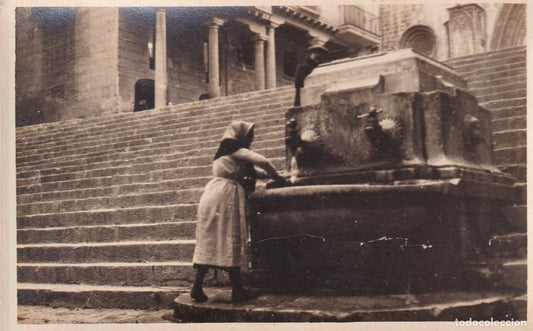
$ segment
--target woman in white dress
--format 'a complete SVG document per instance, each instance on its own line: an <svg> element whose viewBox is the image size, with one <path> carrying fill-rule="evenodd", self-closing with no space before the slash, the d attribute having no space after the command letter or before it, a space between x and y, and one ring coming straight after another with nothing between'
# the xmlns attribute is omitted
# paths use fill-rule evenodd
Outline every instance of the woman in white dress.
<svg viewBox="0 0 533 331"><path fill-rule="evenodd" d="M225 270L229 273L232 289L232 301L236 302L248 299L254 296L252 292L242 287L241 274L241 267L246 268L248 264L248 233L246 219L246 199L247 193L253 191L256 177L268 177L285 184L285 179L278 174L270 162L263 156L249 149L254 136L254 124L242 121L233 121L226 130L215 156L213 166L213 179L207 184L200 200L197 215L196 238L196 245L193 258L193 265L196 270L196 279L191 292L191 297L197 302L203 302L208 299L202 289L203 279L210 268L219 268ZM255 165L262 169L254 169Z"/></svg>

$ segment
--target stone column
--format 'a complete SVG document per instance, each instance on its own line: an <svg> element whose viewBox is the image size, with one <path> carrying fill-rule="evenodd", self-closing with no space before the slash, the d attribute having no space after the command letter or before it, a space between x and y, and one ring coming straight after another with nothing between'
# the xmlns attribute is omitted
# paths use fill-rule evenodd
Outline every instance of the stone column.
<svg viewBox="0 0 533 331"><path fill-rule="evenodd" d="M276 24L271 22L267 28L268 32L267 48L266 59L266 88L269 89L276 88L276 60L275 53L276 55L275 42L275 29L279 26Z"/></svg>
<svg viewBox="0 0 533 331"><path fill-rule="evenodd" d="M255 84L256 90L265 90L265 73L264 50L264 43L267 39L266 36L260 35L262 34L258 34L254 37L255 45L255 59L254 63L255 71Z"/></svg>
<svg viewBox="0 0 533 331"><path fill-rule="evenodd" d="M209 46L208 51L208 59L209 75L208 92L211 98L215 98L220 96L220 88L219 84L220 80L219 73L219 45L218 30L220 26L225 22L220 19L214 18L209 23L209 29L208 42Z"/></svg>
<svg viewBox="0 0 533 331"><path fill-rule="evenodd" d="M309 45L310 49L312 47L324 47L328 40L324 39L319 37L313 36L314 37L310 40Z"/></svg>
<svg viewBox="0 0 533 331"><path fill-rule="evenodd" d="M155 89L154 94L155 108L163 107L167 105L167 49L166 26L166 9L158 9L156 15L156 32L155 67Z"/></svg>

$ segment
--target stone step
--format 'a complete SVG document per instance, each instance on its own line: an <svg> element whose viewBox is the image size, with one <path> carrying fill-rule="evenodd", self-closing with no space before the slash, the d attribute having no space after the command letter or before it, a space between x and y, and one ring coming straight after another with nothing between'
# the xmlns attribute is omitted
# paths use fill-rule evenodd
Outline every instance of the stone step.
<svg viewBox="0 0 533 331"><path fill-rule="evenodd" d="M504 70L498 70L498 68L493 69L492 71L488 71L475 74L471 74L463 76L468 79L468 88L474 88L478 85L499 85L493 82L509 79L514 81L518 79L517 77L524 76L526 72L526 68L523 63L518 65L514 65L512 69L507 68Z"/></svg>
<svg viewBox="0 0 533 331"><path fill-rule="evenodd" d="M86 172L81 171L75 173L18 179L17 186L21 188L38 185L42 188L46 187L46 183L59 186L64 190L104 187L108 185L130 184L137 183L154 183L162 181L191 178L204 177L212 175L212 166L209 165L199 166L186 166L154 170L150 170L150 168L134 167L126 167L122 170L112 169L105 169ZM275 148L261 151L263 155L269 158L274 167L279 171L284 169L285 161L285 156L278 156L285 149Z"/></svg>
<svg viewBox="0 0 533 331"><path fill-rule="evenodd" d="M231 293L229 289L216 289L208 288L204 290L210 299L203 303L194 303L187 293L180 294L175 300L173 320L180 323L201 322L338 322L431 321L445 321L454 322L458 326L465 326L458 323L469 323L483 321L511 321L520 325L520 320L526 320L527 316L519 315L512 303L515 298L523 296L494 291L448 291L442 292L434 291L426 293L382 295L353 295L331 291L318 290L303 292L278 292L266 288L259 297L237 304L228 304Z"/></svg>
<svg viewBox="0 0 533 331"><path fill-rule="evenodd" d="M498 166L499 170L508 174L520 181L524 181L524 183L527 179L527 169L526 165L522 164L505 164L507 165L502 165Z"/></svg>
<svg viewBox="0 0 533 331"><path fill-rule="evenodd" d="M128 324L139 324L137 325L158 323L160 325L163 323L167 324L171 322L164 316L172 316L173 310L166 308L156 310L150 309L132 309L100 308L94 309L55 307L40 305L18 305L16 311L16 323L21 324L51 325L62 324L88 325L93 324L118 324L123 325ZM81 331L82 327L76 327L75 328ZM108 326L103 327L104 331ZM120 330L120 325L116 327Z"/></svg>
<svg viewBox="0 0 533 331"><path fill-rule="evenodd" d="M23 283L19 282L17 285L17 300L19 305L42 305L58 307L77 308L113 308L136 309L149 309L151 310L162 309L170 307L174 298L181 293L187 293L190 289L183 287L127 286L110 286L102 285L98 286L65 284L45 284Z"/></svg>
<svg viewBox="0 0 533 331"><path fill-rule="evenodd" d="M146 122L130 128L126 127L120 127L115 130L108 129L101 133L89 131L77 138L69 136L61 140L57 140L50 142L39 141L33 145L29 145L21 143L17 144L17 156L26 154L37 148L44 152L48 152L54 148L60 148L73 149L85 146L89 143L109 144L114 143L142 139L163 140L170 135L182 132L193 132L210 129L219 129L223 130L232 119L237 119L254 121L259 129L270 121L275 120L284 122L284 114L287 109L281 104L273 104L269 107L262 106L260 110L254 111L250 111L243 115L237 114L222 116L225 114L213 114L212 118L207 120L203 120L184 118L171 118L162 123Z"/></svg>
<svg viewBox="0 0 533 331"><path fill-rule="evenodd" d="M72 156L60 157L46 161L42 161L41 165L25 167L20 167L16 177L21 179L36 176L43 176L57 174L63 174L65 171L70 172L92 169L98 169L124 165L133 165L147 163L156 163L164 161L168 162L177 161L184 163L202 162L201 157L205 158L214 156L217 149L219 140L206 140L202 142L190 143L186 145L176 145L168 147L157 147L153 146L133 151L118 151L115 153L111 150L98 156L94 155L87 157L79 156L76 158ZM263 136L252 144L252 149L257 151L270 148L284 146L284 143L281 132L273 132Z"/></svg>
<svg viewBox="0 0 533 331"><path fill-rule="evenodd" d="M472 81L487 80L491 80L508 76L513 76L519 73L524 73L526 70L526 66L527 64L524 60L523 62L509 63L503 65L491 67L485 67L477 69L472 71L458 72L463 78L467 79L468 82Z"/></svg>
<svg viewBox="0 0 533 331"><path fill-rule="evenodd" d="M518 203L525 205L527 204L527 184L524 180L524 182L520 182L515 184L517 191L518 198L517 199Z"/></svg>
<svg viewBox="0 0 533 331"><path fill-rule="evenodd" d="M79 150L83 150L88 147L99 146L104 149L114 145L117 148L128 147L132 147L148 143L154 144L169 143L173 142L177 139L184 140L194 138L194 133L198 133L207 136L214 136L218 134L218 140L229 122L221 122L217 125L205 125L194 130L188 129L176 129L171 126L167 128L155 127L145 134L129 133L131 134L116 135L111 138L106 138L96 135L85 139L77 143L58 144L50 146L50 144L37 145L30 149L20 150L16 153L20 161L23 156L28 157L43 154L54 153L60 151L72 154ZM262 118L254 119L257 127L256 131L259 135L269 133L272 125L278 124L282 126L284 121L283 115L277 114L267 114L259 116Z"/></svg>
<svg viewBox="0 0 533 331"><path fill-rule="evenodd" d="M78 199L94 197L113 196L118 196L136 193L141 193L176 190L199 188L203 188L207 182L211 179L211 176L203 176L201 177L163 181L152 183L143 183L116 185L110 180L108 186L101 185L100 187L82 189L66 190L53 190L47 189L46 184L23 187L18 190L17 203L26 203L52 201L68 199ZM50 184L55 188L55 183Z"/></svg>
<svg viewBox="0 0 533 331"><path fill-rule="evenodd" d="M96 117L84 119L77 119L19 127L17 131L20 139L25 140L35 135L40 136L44 131L59 136L70 133L79 131L79 127L84 127L89 130L123 124L126 121L137 120L142 123L146 118L167 117L169 113L176 113L190 116L208 114L207 109L237 109L236 105L248 105L253 102L260 101L264 103L265 99L270 100L285 99L293 95L294 87L283 87L265 93L255 94L244 93L234 97L225 97L197 102L188 103L155 109L141 112L114 114L107 114Z"/></svg>
<svg viewBox="0 0 533 331"><path fill-rule="evenodd" d="M498 54L493 55L493 57L480 57L471 59L467 61L456 62L451 65L456 71L461 72L468 72L477 70L481 68L488 68L499 67L510 63L525 62L527 58L525 50L516 53Z"/></svg>
<svg viewBox="0 0 533 331"><path fill-rule="evenodd" d="M522 107L526 105L526 98L524 97L520 97L518 98L508 99L494 100L480 103L481 106L487 109L492 111L501 109L502 108L511 108Z"/></svg>
<svg viewBox="0 0 533 331"><path fill-rule="evenodd" d="M449 65L465 64L478 62L481 59L489 59L506 58L510 55L517 54L526 54L527 47L523 46L518 46L516 47L508 48L494 51L484 52L480 54L475 54L458 57L452 58L444 62Z"/></svg>
<svg viewBox="0 0 533 331"><path fill-rule="evenodd" d="M495 150L519 146L525 146L527 143L527 133L526 129L519 129L515 130L502 131L493 133L493 137L494 147Z"/></svg>
<svg viewBox="0 0 533 331"><path fill-rule="evenodd" d="M480 79L468 82L469 89L488 88L486 87L502 86L512 84L518 82L526 82L527 78L526 73L522 70L517 70L508 75L489 80L484 79Z"/></svg>
<svg viewBox="0 0 533 331"><path fill-rule="evenodd" d="M521 163L526 164L527 160L527 146L517 146L513 147L498 149L493 152L493 161L496 165L505 164L514 164Z"/></svg>
<svg viewBox="0 0 533 331"><path fill-rule="evenodd" d="M139 168L128 166L95 170L86 172L82 171L72 173L48 175L46 176L17 179L17 184L22 186L41 183L65 181L76 181L82 179L124 175L133 176L140 174L149 173L152 182L162 179L175 179L189 177L208 176L211 171L209 164L204 166L185 166L178 168L180 169L170 168L160 169L152 171L148 168L138 167Z"/></svg>
<svg viewBox="0 0 533 331"><path fill-rule="evenodd" d="M493 132L496 132L517 129L525 129L527 126L527 116L513 116L515 117L510 117L499 119L494 119L492 120L492 124Z"/></svg>
<svg viewBox="0 0 533 331"><path fill-rule="evenodd" d="M469 272L475 274L478 283L483 284L488 287L501 290L506 289L513 292L526 293L527 291L527 259L512 259L508 260L496 259L490 259L492 260L480 261L471 263Z"/></svg>
<svg viewBox="0 0 533 331"><path fill-rule="evenodd" d="M17 268L17 278L20 283L38 283L81 284L127 286L190 286L194 281L196 273L191 262L183 262L171 261L169 262L129 262L73 263L18 263ZM218 272L216 280L213 272L209 272L205 280L206 285L225 281L226 276Z"/></svg>
<svg viewBox="0 0 533 331"><path fill-rule="evenodd" d="M153 192L145 193L136 193L127 195L115 196L93 197L89 198L61 200L41 202L25 203L17 203L17 215L43 214L67 212L93 210L104 209L102 208L118 209L128 207L157 206L161 206L175 204L188 204L198 202L203 191L203 187L194 189L189 189L174 191Z"/></svg>
<svg viewBox="0 0 533 331"><path fill-rule="evenodd" d="M116 209L107 209L44 214L28 215L17 215L17 229L30 228L39 228L69 226L98 225L141 223L155 223L179 221L191 221L195 220L197 208L197 203L192 204L181 204L161 206L150 206Z"/></svg>
<svg viewBox="0 0 533 331"><path fill-rule="evenodd" d="M138 224L96 225L61 227L31 228L21 229L17 230L17 244L24 244L49 243L74 243L128 241L153 240L194 239L196 226L194 221L184 221L182 222L166 222L149 224L143 223Z"/></svg>
<svg viewBox="0 0 533 331"><path fill-rule="evenodd" d="M107 143L105 138L100 137L97 135L85 138L77 144L59 144L46 149L39 145L35 145L32 150L27 149L17 155L17 160L18 164L30 163L36 160L41 160L66 154L83 154L92 152L101 154L100 150L119 149L136 150L150 144L156 146L171 146L177 143L185 144L188 140L190 142L199 141L198 137L208 137L212 140L219 140L229 122L221 122L217 125L210 125L205 128L199 129L194 131L189 129L176 129L171 126L166 128L150 127L152 137L139 138L135 133L129 136L123 136L111 138L115 140ZM269 117L258 120L256 132L259 138L263 135L271 132L273 127L279 127L280 129L284 127L284 116L267 115Z"/></svg>
<svg viewBox="0 0 533 331"><path fill-rule="evenodd" d="M132 149L114 152L110 150L105 153L95 153L76 158L66 157L49 160L40 164L37 160L34 165L23 166L19 166L17 176L20 178L62 173L66 170L72 172L83 170L120 166L126 163L131 165L134 164L167 161L180 161L185 165L188 163L195 164L207 160L211 161L218 147L219 140L207 140L207 137L205 141L193 142L183 145L177 143L172 146L164 145L166 146L147 148L132 150ZM264 135L252 144L252 149L256 151L266 148L284 146L284 140L282 137L282 133L273 131L272 134Z"/></svg>
<svg viewBox="0 0 533 331"><path fill-rule="evenodd" d="M480 94L474 93L479 103L483 103L488 102L495 100L509 99L513 99L525 97L527 96L527 91L524 87L523 89L518 89L514 90L510 89L503 89L497 92L490 94Z"/></svg>
<svg viewBox="0 0 533 331"><path fill-rule="evenodd" d="M25 186L35 184L62 181L67 181L101 177L112 176L141 174L149 172L153 175L159 174L173 170L177 173L169 178L185 178L185 176L205 176L210 174L210 163L200 163L191 165L187 165L187 160L182 159L175 161L167 161L137 164L128 165L128 164L122 166L107 168L109 167L98 168L93 170L79 171L63 173L56 173L45 175L39 175L23 178L17 178L17 186ZM268 158L278 158L284 154L285 148L281 147L279 143L271 145L278 145L278 147L270 147L261 149L254 150ZM185 162L185 166L180 164Z"/></svg>
<svg viewBox="0 0 533 331"><path fill-rule="evenodd" d="M502 84L487 86L488 87L473 88L469 85L469 91L476 96L479 97L495 94L500 92L505 91L526 90L527 86L526 80L518 81L520 80L514 80L514 81L504 85Z"/></svg>
<svg viewBox="0 0 533 331"><path fill-rule="evenodd" d="M149 129L153 127L169 128L174 125L176 129L183 128L188 128L192 126L213 124L229 122L234 119L239 119L252 120L256 117L263 114L278 114L282 117L291 105L291 96L285 96L267 101L260 99L253 101L246 101L240 104L233 104L227 106L203 109L198 112L188 112L179 109L173 112L163 112L157 113L149 117L141 117L135 113L119 122L95 127L91 127L90 123L79 123L78 126L73 126L71 132L44 132L39 140L39 136L31 137L25 137L17 132L17 147L22 149L45 143L51 145L65 144L70 138L76 143L87 137L93 137L96 135L102 135L102 138L112 138L123 133L128 134L132 134L136 133L141 134L149 133ZM213 123L212 119L217 119Z"/></svg>
<svg viewBox="0 0 533 331"><path fill-rule="evenodd" d="M504 107L490 109L491 115L493 121L500 119L504 119L514 117L522 116L526 116L527 112L527 110L525 102L524 103L524 104L516 106L507 107L503 106Z"/></svg>
<svg viewBox="0 0 533 331"><path fill-rule="evenodd" d="M179 240L155 241L131 241L96 243L73 243L29 244L23 244L17 245L17 261L22 263L27 262L69 262L73 263L94 262L120 262L191 261L195 244L195 240L187 239Z"/></svg>
<svg viewBox="0 0 533 331"><path fill-rule="evenodd" d="M174 160L189 156L196 156L214 154L213 150L217 149L222 133L210 136L196 137L160 143L153 143L148 146L144 145L115 149L111 148L103 149L99 151L75 156L70 155L66 155L45 160L40 160L30 161L24 164L18 164L17 169L19 174L29 171L46 171L52 167L52 171L59 171L54 168L73 166L86 166L95 163L99 163L109 161L143 161L143 158L151 158L147 161ZM262 145L271 143L274 139L283 141L284 137L284 129L280 126L273 126L260 133L251 147L256 149Z"/></svg>
<svg viewBox="0 0 533 331"><path fill-rule="evenodd" d="M502 271L501 271L503 278L503 285L510 288L513 288L523 293L527 292L527 259L518 260L506 262L502 264Z"/></svg>
<svg viewBox="0 0 533 331"><path fill-rule="evenodd" d="M204 187L207 182L213 177L211 176L203 176L170 180L165 180L154 182L141 182L133 183L125 176L107 177L77 181L75 186L72 182L61 182L45 183L28 186L21 186L17 187L17 200L21 203L25 203L35 201L43 201L58 200L66 198L73 198L92 197L108 195L120 195L125 194L160 191L197 188ZM141 175L141 179L147 176ZM125 178L129 180L120 180Z"/></svg>
<svg viewBox="0 0 533 331"><path fill-rule="evenodd" d="M51 152L47 152L24 156L17 157L17 164L24 165L28 165L42 162L48 160L67 158L73 158L94 155L103 155L112 151L118 152L123 151L131 152L149 148L168 147L178 145L186 145L192 143L203 141L205 139L214 141L219 140L223 133L225 128L221 126L220 128L202 130L195 132L173 132L167 135L162 132L160 137L155 139L151 138L140 139L112 144L97 145L88 142L84 147L70 150L58 148ZM284 130L284 119L276 119L266 122L262 128L258 128L257 133L258 139L273 132L277 132L281 134Z"/></svg>
<svg viewBox="0 0 533 331"><path fill-rule="evenodd" d="M527 258L527 233L510 233L512 234L494 235L491 239L488 244L488 253L492 258L503 259L509 258L518 259Z"/></svg>
<svg viewBox="0 0 533 331"><path fill-rule="evenodd" d="M153 164L175 162L177 164L186 166L207 164L211 162L215 154L218 147L218 141L206 141L177 148L177 146L162 148L148 148L143 150L132 152L124 152L110 153L104 156L98 158L90 157L91 161L83 158L68 159L63 161L52 161L52 163L44 162L40 165L28 167L19 167L17 175L18 179L75 172L102 169L124 166L140 166L144 164ZM252 146L255 151L259 151L276 147L284 146L284 142L281 137L281 133L273 132L272 134L264 135L261 140L256 141Z"/></svg>

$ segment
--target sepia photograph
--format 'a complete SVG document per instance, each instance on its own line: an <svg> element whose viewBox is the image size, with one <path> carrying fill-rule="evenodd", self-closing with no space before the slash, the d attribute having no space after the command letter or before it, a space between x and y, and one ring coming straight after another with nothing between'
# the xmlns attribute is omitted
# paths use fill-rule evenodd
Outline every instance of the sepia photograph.
<svg viewBox="0 0 533 331"><path fill-rule="evenodd" d="M2 114L11 150L7 155L3 190L14 194L1 205L9 215L2 219L2 241L14 252L4 273L13 277L10 287L15 299L2 292L2 302L14 305L9 314L17 327L106 324L177 327L223 322L227 328L248 325L266 328L303 323L313 326L333 325L360 327L372 322L446 322L447 329L462 327L527 327L527 52L527 2L444 2L362 1L258 4L135 3L37 3L13 1L4 7L0 1L1 14L13 19L7 30L13 57L6 75L13 84L1 89L9 95Z"/></svg>

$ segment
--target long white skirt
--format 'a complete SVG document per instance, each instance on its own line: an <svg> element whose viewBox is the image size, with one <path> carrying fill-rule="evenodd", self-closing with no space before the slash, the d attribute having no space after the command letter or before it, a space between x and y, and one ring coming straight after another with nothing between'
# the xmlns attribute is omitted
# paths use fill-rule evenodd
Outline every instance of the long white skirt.
<svg viewBox="0 0 533 331"><path fill-rule="evenodd" d="M207 184L200 200L197 214L196 237L196 245L193 258L193 263L222 267L246 267L248 263L248 231L246 221L246 201L245 192L241 185L230 179L215 177Z"/></svg>

